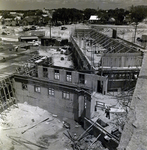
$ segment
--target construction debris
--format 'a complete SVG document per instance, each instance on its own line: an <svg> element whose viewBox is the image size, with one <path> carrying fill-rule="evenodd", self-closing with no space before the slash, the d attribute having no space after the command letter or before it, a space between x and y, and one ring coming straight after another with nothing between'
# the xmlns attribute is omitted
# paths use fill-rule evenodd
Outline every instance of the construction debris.
<svg viewBox="0 0 147 150"><path fill-rule="evenodd" d="M99 138L101 134L98 135L97 138L92 137L89 133L91 129L92 129L96 122L95 122L88 128L78 137L76 133L73 134L75 135L71 135L71 134L67 129L67 133L64 133L65 136L69 139L71 143L71 148L72 146L73 150L94 150L94 148L97 148L93 145L98 141L98 137ZM89 137L91 138L88 138Z"/></svg>
<svg viewBox="0 0 147 150"><path fill-rule="evenodd" d="M28 147L24 144L29 144L34 145L41 148L48 149L47 147L40 145L37 144L24 139L20 139L20 137L7 136L10 138L10 139L20 144L21 145L25 145L23 146Z"/></svg>

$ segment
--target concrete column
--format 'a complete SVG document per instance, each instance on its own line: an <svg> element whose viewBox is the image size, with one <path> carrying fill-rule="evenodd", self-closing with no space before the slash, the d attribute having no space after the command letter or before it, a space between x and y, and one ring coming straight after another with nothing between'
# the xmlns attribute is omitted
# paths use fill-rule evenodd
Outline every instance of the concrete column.
<svg viewBox="0 0 147 150"><path fill-rule="evenodd" d="M89 95L85 101L85 117L88 117L86 118L91 119L92 110L91 107L92 107L91 104L91 97Z"/></svg>
<svg viewBox="0 0 147 150"><path fill-rule="evenodd" d="M75 84L73 83L77 84L79 80L78 73L79 72L73 71L72 72L72 83Z"/></svg>
<svg viewBox="0 0 147 150"><path fill-rule="evenodd" d="M82 44L82 39L80 35L79 38L79 47L82 48L81 46Z"/></svg>
<svg viewBox="0 0 147 150"><path fill-rule="evenodd" d="M83 50L84 46L84 39L82 37L81 42L81 47Z"/></svg>
<svg viewBox="0 0 147 150"><path fill-rule="evenodd" d="M95 107L96 103L94 98L92 99L91 97L91 101L90 105L91 103L90 110L90 118L93 118L95 113Z"/></svg>
<svg viewBox="0 0 147 150"><path fill-rule="evenodd" d="M54 80L54 69L52 68L48 68L48 73L49 71L48 75L49 73L49 80Z"/></svg>
<svg viewBox="0 0 147 150"><path fill-rule="evenodd" d="M79 38L80 40L79 34L77 34L77 43L79 46Z"/></svg>
<svg viewBox="0 0 147 150"><path fill-rule="evenodd" d="M78 117L81 118L84 114L84 107L85 103L84 100L84 96L80 95L78 98Z"/></svg>
<svg viewBox="0 0 147 150"><path fill-rule="evenodd" d="M42 78L43 76L43 66L38 66L38 78Z"/></svg>
<svg viewBox="0 0 147 150"><path fill-rule="evenodd" d="M73 102L73 106L74 120L77 121L78 121L78 109L77 111L78 105L78 94L75 93L74 96Z"/></svg>
<svg viewBox="0 0 147 150"><path fill-rule="evenodd" d="M66 71L61 69L60 72L60 82L65 82L66 76Z"/></svg>
<svg viewBox="0 0 147 150"><path fill-rule="evenodd" d="M84 53L86 56L86 39L83 39L83 47Z"/></svg>
<svg viewBox="0 0 147 150"><path fill-rule="evenodd" d="M103 95L107 94L108 82L108 78L106 78L103 82L103 89L102 94L105 94Z"/></svg>
<svg viewBox="0 0 147 150"><path fill-rule="evenodd" d="M123 67L125 66L125 60L124 56L121 56L121 65L120 63L121 67ZM118 67L119 67L119 66L118 65Z"/></svg>

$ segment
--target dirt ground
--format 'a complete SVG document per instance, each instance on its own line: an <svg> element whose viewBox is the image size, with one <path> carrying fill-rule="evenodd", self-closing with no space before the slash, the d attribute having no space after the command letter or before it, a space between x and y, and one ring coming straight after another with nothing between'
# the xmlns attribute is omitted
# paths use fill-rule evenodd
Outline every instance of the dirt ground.
<svg viewBox="0 0 147 150"><path fill-rule="evenodd" d="M69 137L69 133L72 138L77 139L79 138L81 134L83 134L85 137L80 140L79 144L81 149L83 150L87 149L88 150L95 150L95 148L98 150L105 150L105 149L99 141L98 141L94 143L92 142L96 140L96 137L89 135L86 134L86 136L82 133L84 133L84 131L80 125L71 119L64 118L63 121L59 120L57 116L46 111L38 107L28 105L27 103L19 103L16 105L14 105L10 107L4 111L0 114L0 150L60 150L73 150L72 146L73 142L72 141ZM64 124L65 120L70 124L70 129L63 127L63 122Z"/></svg>
<svg viewBox="0 0 147 150"><path fill-rule="evenodd" d="M57 118L45 110L41 109L41 108L28 105L26 103L24 104L18 104L18 107L14 106L12 106L8 109L1 113L0 126L0 135L1 133L0 140L0 149L3 150L27 150L25 149L32 150L41 150L45 149L52 150L58 149L63 150L70 150L71 148L69 144L68 138L62 133L67 131L64 127L63 129L63 123Z"/></svg>

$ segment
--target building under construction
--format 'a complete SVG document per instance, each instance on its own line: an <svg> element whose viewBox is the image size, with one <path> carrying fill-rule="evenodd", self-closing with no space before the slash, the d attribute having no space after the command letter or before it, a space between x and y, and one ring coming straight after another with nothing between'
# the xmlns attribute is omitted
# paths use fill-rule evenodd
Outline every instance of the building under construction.
<svg viewBox="0 0 147 150"><path fill-rule="evenodd" d="M143 53L140 48L135 48L128 44L127 44L116 38L114 31L112 37L109 37L101 33L96 29L76 29L73 34L70 35L69 45L60 47L59 44L51 47L49 44L41 46L39 54L28 60L24 66L17 68L16 73L8 79L1 80L1 110L3 110L19 100L20 103L26 102L34 106L38 106L54 114L58 115L61 119L65 117L73 119L83 125L84 128L92 127L93 129L90 133L98 137L103 142L104 146L112 150L116 149L119 143L120 136L115 135L105 129L105 123L103 120L97 119L95 123L92 119L98 105L93 98L93 93L100 93L104 95L112 91L119 92L123 91L123 92L131 90L135 88L136 82L142 65ZM105 104L102 108L105 109ZM46 38L42 38L43 41Z"/></svg>

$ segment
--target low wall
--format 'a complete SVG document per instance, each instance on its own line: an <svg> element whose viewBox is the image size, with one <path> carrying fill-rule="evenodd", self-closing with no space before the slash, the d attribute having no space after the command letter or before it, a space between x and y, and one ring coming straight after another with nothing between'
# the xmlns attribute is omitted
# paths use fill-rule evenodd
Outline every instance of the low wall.
<svg viewBox="0 0 147 150"><path fill-rule="evenodd" d="M147 126L147 113L146 109L147 103L147 81L147 66L146 68L147 60L147 53L145 53L143 61L142 66L136 86L131 103L130 110L128 115L126 124L125 124L118 149L119 150L146 150L147 146L147 140L146 136Z"/></svg>

